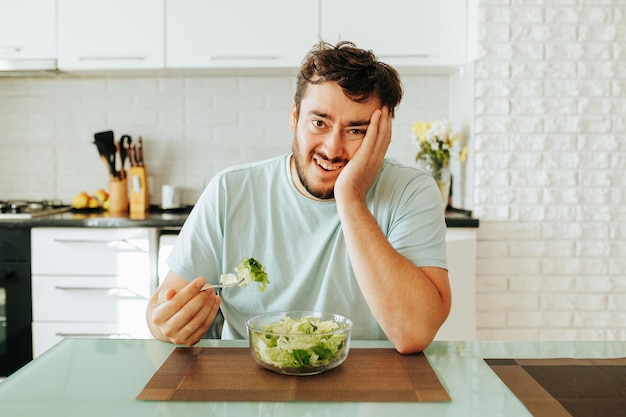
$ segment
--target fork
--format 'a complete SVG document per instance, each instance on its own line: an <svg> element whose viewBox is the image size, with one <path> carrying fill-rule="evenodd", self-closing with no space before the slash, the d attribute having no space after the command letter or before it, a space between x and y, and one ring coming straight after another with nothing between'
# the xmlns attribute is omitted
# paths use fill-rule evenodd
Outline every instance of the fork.
<svg viewBox="0 0 626 417"><path fill-rule="evenodd" d="M204 291L213 288L228 288L236 286L243 282L245 277L241 276L238 281L232 283L226 284L207 284L200 289L200 291Z"/></svg>
<svg viewBox="0 0 626 417"><path fill-rule="evenodd" d="M207 284L203 286L200 290L200 291L204 291L209 289L222 288L228 288L233 287L238 285L242 282L244 281L245 277L240 277L238 281L228 284ZM151 305L150 307L154 309L165 303L163 302Z"/></svg>

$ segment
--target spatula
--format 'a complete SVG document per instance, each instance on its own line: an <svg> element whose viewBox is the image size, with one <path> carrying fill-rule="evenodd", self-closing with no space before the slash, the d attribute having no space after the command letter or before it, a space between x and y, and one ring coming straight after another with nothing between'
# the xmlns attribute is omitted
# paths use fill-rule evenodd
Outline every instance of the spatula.
<svg viewBox="0 0 626 417"><path fill-rule="evenodd" d="M110 174L113 178L117 177L117 173L115 165L115 161L116 149L114 141L114 131L105 131L103 132L99 132L94 134L94 143L96 144L97 148L102 160L106 163L109 170Z"/></svg>

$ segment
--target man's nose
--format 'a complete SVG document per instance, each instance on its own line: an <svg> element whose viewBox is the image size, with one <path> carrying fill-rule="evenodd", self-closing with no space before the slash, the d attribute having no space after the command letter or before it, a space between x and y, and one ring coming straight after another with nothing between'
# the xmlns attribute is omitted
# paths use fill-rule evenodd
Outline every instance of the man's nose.
<svg viewBox="0 0 626 417"><path fill-rule="evenodd" d="M325 155L330 159L332 159L341 156L343 153L343 140L341 132L339 129L332 129L326 136L324 140L321 148Z"/></svg>

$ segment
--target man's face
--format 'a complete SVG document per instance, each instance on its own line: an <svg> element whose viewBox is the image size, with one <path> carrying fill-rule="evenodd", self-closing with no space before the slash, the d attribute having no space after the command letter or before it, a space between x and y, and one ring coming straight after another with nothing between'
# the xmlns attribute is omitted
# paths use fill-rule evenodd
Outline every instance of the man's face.
<svg viewBox="0 0 626 417"><path fill-rule="evenodd" d="M309 84L301 102L299 115L293 103L290 118L290 128L294 135L292 148L297 178L292 178L302 192L318 199L334 199L334 185L342 170L359 148L365 135L372 113L381 106L379 99L373 98L360 104L346 97L339 85L334 82L324 82L320 84Z"/></svg>

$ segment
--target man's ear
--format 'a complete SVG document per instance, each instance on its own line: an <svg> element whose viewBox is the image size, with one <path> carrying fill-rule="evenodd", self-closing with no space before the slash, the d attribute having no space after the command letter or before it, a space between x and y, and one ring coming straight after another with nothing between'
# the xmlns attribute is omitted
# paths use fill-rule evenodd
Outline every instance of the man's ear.
<svg viewBox="0 0 626 417"><path fill-rule="evenodd" d="M298 118L297 109L295 101L292 104L289 120L289 129L293 132L295 132Z"/></svg>

